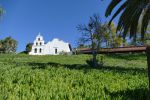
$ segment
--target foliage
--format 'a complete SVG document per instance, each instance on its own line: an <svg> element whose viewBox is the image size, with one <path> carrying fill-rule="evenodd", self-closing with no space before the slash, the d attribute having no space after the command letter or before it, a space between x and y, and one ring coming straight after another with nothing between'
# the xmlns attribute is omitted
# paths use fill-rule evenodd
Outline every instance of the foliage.
<svg viewBox="0 0 150 100"><path fill-rule="evenodd" d="M113 55L105 56L105 62L104 67L99 69L91 67L86 65L86 59L89 58L89 55L85 55L63 56L62 55L56 56L39 56L19 55L1 54L0 57L0 99L11 100L21 100L19 99L26 100L49 100L54 99L61 100L66 99L85 100L89 99L90 100L98 100L96 99L105 100L144 100L148 100L147 95L148 97L148 88L147 90L148 84L147 74L146 61L146 56L143 54L131 54L133 55L127 54ZM100 56L102 55L97 55Z"/></svg>
<svg viewBox="0 0 150 100"><path fill-rule="evenodd" d="M145 42L144 41L145 37L145 34L147 30L149 24L150 18L150 1L148 0L118 0L120 1L116 0L112 0L109 5L107 9L105 14L107 18L109 16L110 16L112 12L116 7L120 5L121 6L117 9L112 18L110 21L110 24L114 18L118 15L121 14L121 16L120 16L117 28L117 32L119 32L125 40L125 36L126 38L128 31L130 34L130 38L134 37L133 38L133 41L136 43L138 28L139 24L142 24L140 25L141 31L141 41ZM147 54L147 58L148 58L150 58L149 55L149 49L147 46L146 50ZM148 67L149 70L150 68L150 60L148 59L147 59ZM149 84L149 90L150 88L150 74L148 70Z"/></svg>
<svg viewBox="0 0 150 100"><path fill-rule="evenodd" d="M32 45L32 43L28 43L26 46L26 51L27 53L31 52L32 48L33 43Z"/></svg>
<svg viewBox="0 0 150 100"><path fill-rule="evenodd" d="M22 51L17 54L28 54L28 52L26 51Z"/></svg>
<svg viewBox="0 0 150 100"><path fill-rule="evenodd" d="M2 48L4 49L4 53L15 53L17 48L17 41L10 37L6 37L5 39L0 41L1 47Z"/></svg>
<svg viewBox="0 0 150 100"><path fill-rule="evenodd" d="M112 19L110 20L110 24L111 22L115 17L121 13L121 15L118 23L117 32L124 33L121 35L125 38L129 30L130 30L130 37L133 37L135 42L136 40L137 29L139 24L140 18L141 20L141 38L144 39L144 36L146 32L148 24L149 24L150 16L150 5L149 0L118 0L120 1L116 0L112 0L108 7L106 11L106 17L110 16L112 12L116 7L120 5L120 6L113 15Z"/></svg>
<svg viewBox="0 0 150 100"><path fill-rule="evenodd" d="M97 67L98 66L97 63L96 58L97 54L101 47L102 43L104 40L104 35L106 31L106 29L102 23L99 16L95 14L96 15L92 15L94 16L90 17L89 23L86 25L78 25L77 29L81 32L82 32L82 37L80 39L82 43L82 44L89 43L90 46L92 51L92 57L93 55L92 61L93 59L92 63L93 67Z"/></svg>
<svg viewBox="0 0 150 100"><path fill-rule="evenodd" d="M82 39L81 37L78 41L78 45L77 48L91 48L91 46L86 44L82 43ZM81 39L81 40L80 41L80 39Z"/></svg>
<svg viewBox="0 0 150 100"><path fill-rule="evenodd" d="M115 47L119 47L123 45L123 41L122 37L118 36L116 33L116 27L114 23L111 23L109 26L108 23L105 23L104 25L107 31L104 33L105 43L106 41L106 47L112 48Z"/></svg>
<svg viewBox="0 0 150 100"><path fill-rule="evenodd" d="M150 25L149 25L145 34L145 38L142 40L140 39L140 35L141 34L137 33L136 45L145 45L150 44ZM134 42L133 40L132 42Z"/></svg>

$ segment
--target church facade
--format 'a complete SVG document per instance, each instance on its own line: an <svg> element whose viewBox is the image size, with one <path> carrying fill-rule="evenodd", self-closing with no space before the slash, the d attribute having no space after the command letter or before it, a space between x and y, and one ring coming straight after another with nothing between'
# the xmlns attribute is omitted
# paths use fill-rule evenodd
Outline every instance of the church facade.
<svg viewBox="0 0 150 100"><path fill-rule="evenodd" d="M71 51L71 46L70 44L56 38L51 41L50 41L47 43L46 44L43 38L44 37L39 34L34 41L34 43L33 43L31 52L29 52L29 55L59 55L61 53L66 52L64 53L68 53L70 54L72 50Z"/></svg>

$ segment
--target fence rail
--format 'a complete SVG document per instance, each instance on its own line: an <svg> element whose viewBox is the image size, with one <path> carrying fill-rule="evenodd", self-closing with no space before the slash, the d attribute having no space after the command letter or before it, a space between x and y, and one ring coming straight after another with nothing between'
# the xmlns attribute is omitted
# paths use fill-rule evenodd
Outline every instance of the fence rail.
<svg viewBox="0 0 150 100"><path fill-rule="evenodd" d="M99 53L102 53L100 54L105 53L123 53L136 52L145 52L146 50L146 46L129 46L131 47L126 47L112 48L103 48L99 50ZM78 52L86 54L91 53L92 53L91 49L89 48L81 48L76 50L78 51Z"/></svg>

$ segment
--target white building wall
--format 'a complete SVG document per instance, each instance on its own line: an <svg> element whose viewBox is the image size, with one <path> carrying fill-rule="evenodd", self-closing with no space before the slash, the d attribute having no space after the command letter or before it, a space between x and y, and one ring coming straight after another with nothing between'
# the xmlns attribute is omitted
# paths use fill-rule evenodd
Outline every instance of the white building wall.
<svg viewBox="0 0 150 100"><path fill-rule="evenodd" d="M42 36L40 35L38 35L35 40L33 45L32 48L31 53L30 51L29 55L57 55L62 52L67 52L67 53L71 52L69 45L70 44L63 41L58 40L60 39L54 39L46 44L44 44L44 40ZM37 49L37 53L35 53L35 49ZM43 52L40 52L40 48L42 51ZM39 39L40 37L40 41ZM56 52L57 50L57 54ZM43 44L40 44L41 43Z"/></svg>

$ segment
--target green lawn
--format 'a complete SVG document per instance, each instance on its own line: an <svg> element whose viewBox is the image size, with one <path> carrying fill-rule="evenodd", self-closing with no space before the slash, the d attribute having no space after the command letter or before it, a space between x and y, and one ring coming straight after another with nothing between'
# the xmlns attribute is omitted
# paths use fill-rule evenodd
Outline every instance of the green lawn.
<svg viewBox="0 0 150 100"><path fill-rule="evenodd" d="M86 65L86 61L89 57L89 55L84 55L62 56L39 56L17 55L0 55L0 100L53 100L57 99L61 100L65 99L70 100L79 100L83 99L94 100L125 100L129 99L134 100L146 100L148 93L148 84L147 69L146 56L143 54L125 54L121 55L105 55L104 63L104 67L96 69Z"/></svg>

